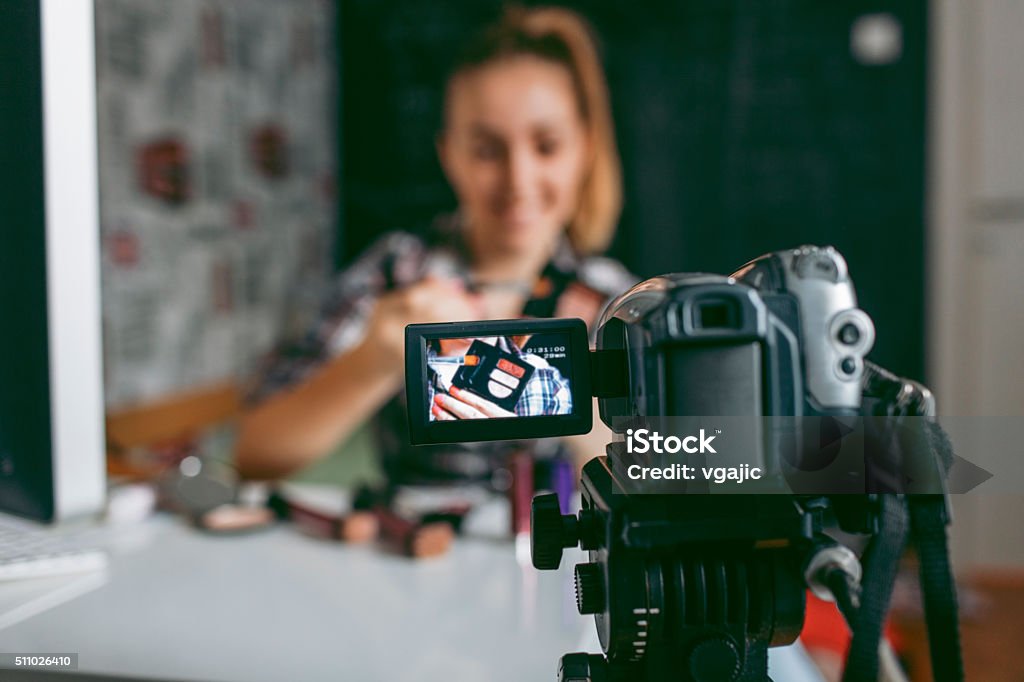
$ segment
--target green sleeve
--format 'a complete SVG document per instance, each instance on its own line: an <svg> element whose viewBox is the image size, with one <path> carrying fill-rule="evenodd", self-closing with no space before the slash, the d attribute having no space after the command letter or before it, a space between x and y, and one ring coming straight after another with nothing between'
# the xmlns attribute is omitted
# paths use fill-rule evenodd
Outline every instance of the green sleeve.
<svg viewBox="0 0 1024 682"><path fill-rule="evenodd" d="M288 480L293 482L330 484L347 487L353 487L362 484L376 484L382 482L384 478L380 463L379 448L371 420L364 423L346 440L325 457L294 474Z"/></svg>

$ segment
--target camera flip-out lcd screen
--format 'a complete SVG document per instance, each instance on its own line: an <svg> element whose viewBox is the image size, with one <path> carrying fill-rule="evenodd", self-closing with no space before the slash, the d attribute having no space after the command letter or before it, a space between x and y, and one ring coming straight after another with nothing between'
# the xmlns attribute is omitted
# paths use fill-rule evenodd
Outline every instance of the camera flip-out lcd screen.
<svg viewBox="0 0 1024 682"><path fill-rule="evenodd" d="M592 418L586 328L582 320L511 320L501 321L408 326L406 334L406 376L412 441L418 443L527 438L589 432Z"/></svg>

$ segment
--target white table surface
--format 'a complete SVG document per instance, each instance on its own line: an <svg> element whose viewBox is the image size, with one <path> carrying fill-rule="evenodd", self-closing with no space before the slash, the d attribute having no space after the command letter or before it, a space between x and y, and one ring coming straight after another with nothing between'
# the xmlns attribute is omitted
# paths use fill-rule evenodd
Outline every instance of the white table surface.
<svg viewBox="0 0 1024 682"><path fill-rule="evenodd" d="M250 535L216 536L196 531L173 516L158 515L141 524L94 530L86 535L110 553L109 569L100 573L0 583L0 653L78 653L80 673L161 680L217 682L346 681L526 681L555 679L560 656L572 651L600 652L592 617L579 616L575 604L572 567L586 557L580 550L567 549L559 571L535 571L502 530L508 527L508 509L503 500L490 501L468 521L469 536L458 538L444 557L415 561L392 554L375 545L353 546L307 537L288 524ZM802 647L770 649L770 675L776 680L821 682Z"/></svg>
<svg viewBox="0 0 1024 682"><path fill-rule="evenodd" d="M512 541L493 538L459 538L444 557L416 561L390 554L375 546L351 546L305 537L287 525L252 535L224 537L201 534L171 517L157 516L144 524L106 531L111 558L106 575L63 579L69 599L0 630L0 651L78 653L81 672L175 680L278 682L285 680L554 680L560 655L577 650L595 625L575 611L571 569L581 555L573 549L558 572L541 572L517 562ZM0 586L0 604L17 592L32 588L23 581Z"/></svg>

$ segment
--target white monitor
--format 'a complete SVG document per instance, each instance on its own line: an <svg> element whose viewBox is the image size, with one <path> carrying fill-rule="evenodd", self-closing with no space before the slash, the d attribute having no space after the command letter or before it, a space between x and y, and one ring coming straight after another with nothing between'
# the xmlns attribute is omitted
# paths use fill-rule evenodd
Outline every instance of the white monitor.
<svg viewBox="0 0 1024 682"><path fill-rule="evenodd" d="M0 3L0 173L0 407L0 510L47 522L95 513L102 507L105 495L105 454L103 414L94 31L93 0L26 0Z"/></svg>

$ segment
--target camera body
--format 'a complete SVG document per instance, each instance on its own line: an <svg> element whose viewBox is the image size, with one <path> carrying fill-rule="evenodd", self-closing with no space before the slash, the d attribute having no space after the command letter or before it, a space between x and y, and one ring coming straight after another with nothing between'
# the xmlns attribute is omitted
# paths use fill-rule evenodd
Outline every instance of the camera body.
<svg viewBox="0 0 1024 682"><path fill-rule="evenodd" d="M869 317L858 307L844 259L833 248L807 247L765 255L745 265L730 277L705 274L678 274L656 277L641 283L612 302L602 318L598 332L598 348L625 350L632 393L600 401L602 419L611 427L613 417L677 415L816 416L857 414L860 408L864 357L874 343L874 327Z"/></svg>
<svg viewBox="0 0 1024 682"><path fill-rule="evenodd" d="M611 443L608 456L588 462L582 476L583 508L577 519L560 516L550 500L538 499L534 507L534 561L539 568L557 568L563 548L579 543L589 554L589 561L574 568L579 612L594 614L605 658L573 654L563 659L563 678L598 679L763 679L768 647L794 642L802 627L804 607L803 561L827 526L844 521L845 531L869 532L875 516L870 496L835 501L825 496L752 495L633 495L613 452L622 443ZM600 399L601 418L618 432L647 418L669 415L794 417L794 438L779 440L767 432L751 442L764 449L747 457L772 472L794 462L794 452L813 458L813 442L800 427L799 417L851 416L859 412L864 358L875 338L871 319L858 308L843 258L831 248L805 247L758 258L730 277L702 274L669 275L645 281L609 304L598 331L598 348L623 352L628 366L629 394Z"/></svg>
<svg viewBox="0 0 1024 682"><path fill-rule="evenodd" d="M843 257L830 247L803 247L756 258L730 277L707 274L670 274L643 281L609 304L598 326L596 352L588 352L586 325L580 320L512 320L410 325L406 328L406 378L411 436L414 444L543 437L584 433L590 428L590 395L598 396L602 420L615 430L617 418L675 415L800 416L855 415L859 409L865 356L874 342L874 329L869 317L858 307ZM571 396L568 410L546 408L490 410L467 417L438 420L431 413L437 392L448 393L464 369L467 348L481 340L538 368L531 380L550 390L556 383ZM522 390L500 369L489 376L518 392ZM445 363L457 367L455 375L445 379ZM495 401L482 390L469 397ZM474 420L487 417L486 426Z"/></svg>

